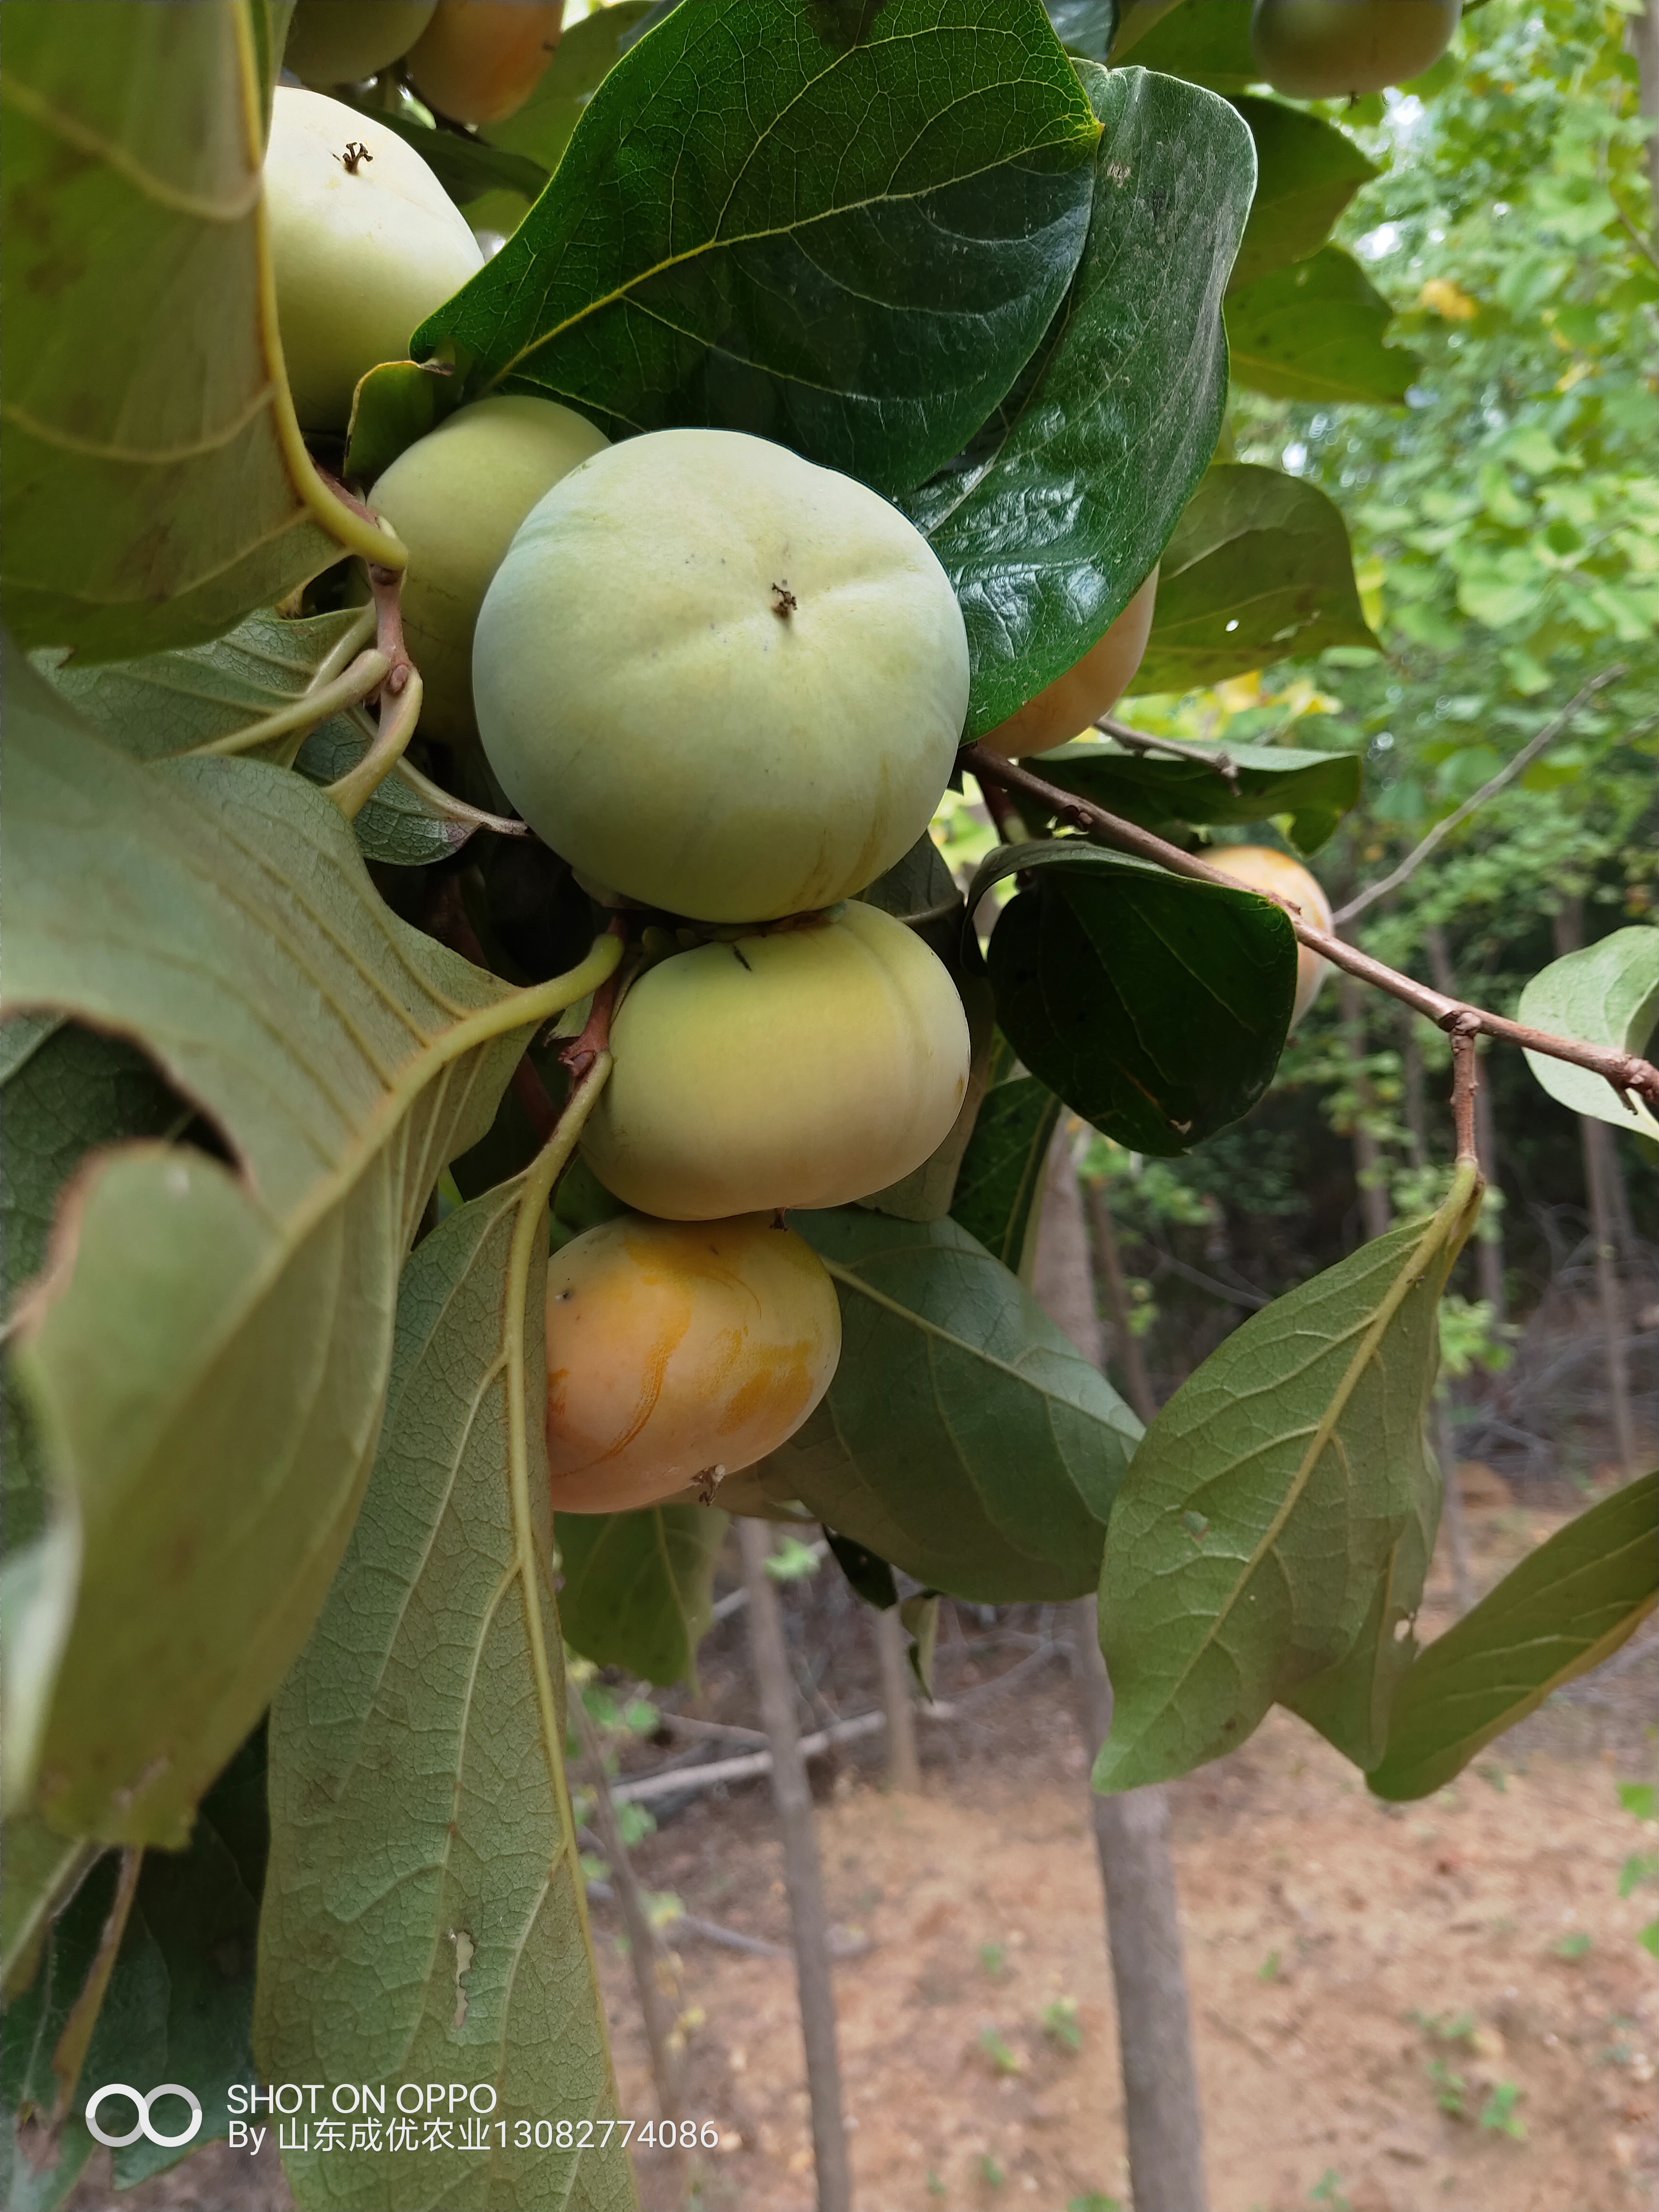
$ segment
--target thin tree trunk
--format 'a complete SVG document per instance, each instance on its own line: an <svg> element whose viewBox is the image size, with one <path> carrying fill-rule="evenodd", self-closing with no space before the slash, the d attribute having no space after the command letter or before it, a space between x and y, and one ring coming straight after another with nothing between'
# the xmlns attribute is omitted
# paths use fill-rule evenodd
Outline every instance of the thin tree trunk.
<svg viewBox="0 0 1659 2212"><path fill-rule="evenodd" d="M1352 1063L1356 1111L1352 1139L1364 1223L1368 1242L1385 1235L1390 1224L1391 1213L1382 1149L1369 1123L1377 1107L1374 1090L1364 1064L1367 1054L1364 995L1358 980L1344 972L1338 972L1339 1006Z"/></svg>
<svg viewBox="0 0 1659 2212"><path fill-rule="evenodd" d="M1109 1949L1116 2002L1132 2194L1136 2212L1206 2212L1201 2110L1193 2048L1166 1792L1151 1786L1110 1796L1091 1796L1091 1818L1105 1897ZM1056 1322L1097 1365L1101 1364L1102 1342L1081 1195L1069 1139L1062 1125L1050 1152L1036 1261L1035 1295ZM1073 1610L1086 1741L1092 1756L1110 1728L1111 1691L1100 1651L1096 1601L1078 1600ZM1144 1407L1156 1411L1147 1386Z"/></svg>
<svg viewBox="0 0 1659 2212"><path fill-rule="evenodd" d="M1141 1420L1150 1425L1158 1410L1140 1341L1132 1328L1132 1315L1108 1193L1103 1182L1088 1186L1086 1201L1095 1261L1103 1292L1115 1351L1126 1381L1129 1401Z"/></svg>
<svg viewBox="0 0 1659 2212"><path fill-rule="evenodd" d="M581 1745L594 1795L592 1821L610 1867L612 1885L629 1943L630 1965L645 2029L661 2120L678 2125L683 2118L678 2069L672 2043L673 2016L660 1979L663 1953L621 1830L605 1765L603 1748L576 1685L569 1686L568 1708ZM689 2161L683 2151L677 2154L678 2192L683 2201L689 2179Z"/></svg>
<svg viewBox="0 0 1659 2212"><path fill-rule="evenodd" d="M1580 1115L1579 1125L1604 1344L1605 1368L1615 1452L1623 1475L1637 1473L1635 1427L1630 1398L1626 1355L1626 1316L1618 1271L1617 1198L1614 1193L1622 1182L1611 1129L1595 1117ZM1554 916L1554 935L1558 957L1581 949L1583 941L1582 901L1575 897L1565 902Z"/></svg>
<svg viewBox="0 0 1659 2212"><path fill-rule="evenodd" d="M883 1702L887 1721L890 1784L896 1791L914 1794L921 1787L911 1672L907 1648L907 1636L896 1606L873 1613Z"/></svg>
<svg viewBox="0 0 1659 2212"><path fill-rule="evenodd" d="M819 2212L850 2212L853 2197L837 2044L826 1911L812 1803L794 1708L793 1676L788 1662L776 1587L765 1565L771 1547L768 1524L743 1516L737 1521L750 1601L747 1608L750 1644L763 1720L773 1759L773 1792L783 1842L786 1887L791 1914L811 2113Z"/></svg>
<svg viewBox="0 0 1659 2212"><path fill-rule="evenodd" d="M1478 1234L1474 1242L1478 1296L1491 1306L1495 1323L1508 1320L1504 1249L1501 1235ZM1490 1083L1481 1080L1476 1089L1474 1106L1476 1151L1482 1176L1488 1185L1496 1187L1498 1177L1495 1127L1492 1120ZM1456 982L1444 930L1433 924L1424 933L1434 987L1446 996L1457 996Z"/></svg>

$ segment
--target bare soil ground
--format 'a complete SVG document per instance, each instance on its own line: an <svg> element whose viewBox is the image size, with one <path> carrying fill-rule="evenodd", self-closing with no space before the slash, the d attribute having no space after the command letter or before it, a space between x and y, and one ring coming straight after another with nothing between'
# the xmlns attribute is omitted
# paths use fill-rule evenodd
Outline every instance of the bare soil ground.
<svg viewBox="0 0 1659 2212"><path fill-rule="evenodd" d="M1448 1790L1419 1805L1388 1808L1300 1722L1277 1713L1238 1753L1177 1785L1171 1794L1215 2212L1639 2212L1659 2204L1659 1972L1636 1934L1659 1908L1653 1889L1617 1894L1626 1857L1656 1843L1619 1804L1614 1782L1652 1774L1659 1635L1609 1681L1574 1686ZM894 1797L881 1786L878 1738L824 1774L820 1835L833 1917L850 1940L836 1982L860 2212L1061 2212L1128 2203L1115 2035L1080 1741L1063 1664L1050 1658L967 1723L922 1724L926 1784L920 1797ZM701 2159L698 2200L712 2212L811 2212L813 2183L792 1964L685 1941L677 1946L690 2114L714 2122L721 2147ZM726 1927L787 1942L787 1917L765 1784L697 1797L637 1850L642 1879ZM70 2200L71 2212L286 2212L288 2196L268 2155L253 2165L215 2146L170 2175L118 2197L94 2168ZM595 1911L625 2112L650 2118L654 2101L612 1909ZM1565 1516L1515 1504L1498 1486L1474 1518L1481 1581L1490 1581ZM696 1711L752 1721L735 1623L712 1643ZM1016 1659L990 1635L945 1646L942 1696L990 1679ZM814 1694L857 1711L874 1698L827 1669ZM648 2204L671 2204L670 2174L648 2154L640 2162ZM1443 1571L1421 1627L1445 1626Z"/></svg>

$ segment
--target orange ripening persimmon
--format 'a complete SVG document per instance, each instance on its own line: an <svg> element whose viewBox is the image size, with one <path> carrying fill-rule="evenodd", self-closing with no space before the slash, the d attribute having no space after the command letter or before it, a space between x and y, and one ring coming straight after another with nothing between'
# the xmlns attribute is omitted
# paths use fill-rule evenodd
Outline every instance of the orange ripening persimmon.
<svg viewBox="0 0 1659 2212"><path fill-rule="evenodd" d="M1210 864L1247 887L1296 902L1305 921L1327 933L1333 928L1332 909L1322 889L1311 872L1287 854L1274 848L1249 846L1232 846L1214 848L1204 855ZM1322 985L1329 963L1304 945L1298 945L1297 987L1291 1025L1293 1030L1310 1009Z"/></svg>
<svg viewBox="0 0 1659 2212"><path fill-rule="evenodd" d="M442 116L475 126L501 121L525 106L546 71L560 39L564 0L439 0L432 21L409 52L407 64L410 80L417 94Z"/></svg>
<svg viewBox="0 0 1659 2212"><path fill-rule="evenodd" d="M642 1507L693 1486L711 1498L721 1478L770 1454L800 1426L827 1391L841 1353L841 1321L835 1286L823 1262L802 1238L763 1213L683 1224L627 1214L580 1236L553 1255L548 1271L546 1318L549 1389L546 1426L554 1512L598 1514Z"/></svg>
<svg viewBox="0 0 1659 2212"><path fill-rule="evenodd" d="M1076 664L981 740L988 748L1013 759L1048 750L1072 740L1114 708L1133 682L1146 652L1154 615L1158 572L1156 566L1131 600L1093 647Z"/></svg>

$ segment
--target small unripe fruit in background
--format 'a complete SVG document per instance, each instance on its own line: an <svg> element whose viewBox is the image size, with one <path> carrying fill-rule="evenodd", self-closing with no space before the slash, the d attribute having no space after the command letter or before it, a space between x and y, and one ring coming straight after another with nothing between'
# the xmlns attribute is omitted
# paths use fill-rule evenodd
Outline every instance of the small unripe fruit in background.
<svg viewBox="0 0 1659 2212"><path fill-rule="evenodd" d="M1085 732L1099 717L1109 714L1129 688L1144 657L1154 616L1158 572L1156 567L1097 644L1073 666L981 740L988 748L1013 759L1051 750Z"/></svg>
<svg viewBox="0 0 1659 2212"><path fill-rule="evenodd" d="M369 501L390 523L410 555L402 595L403 622L410 651L424 682L422 732L454 745L477 741L472 690L472 647L477 617L489 584L524 519L550 488L609 442L590 422L556 403L526 395L489 398L462 409L398 457L374 483Z"/></svg>
<svg viewBox="0 0 1659 2212"><path fill-rule="evenodd" d="M475 634L474 693L481 740L501 787L542 839L586 874L643 903L714 922L750 922L826 907L869 885L924 834L952 769L968 701L968 648L962 617L946 574L919 532L874 491L764 441L738 433L684 429L640 435L614 446L567 477L529 515L490 586Z"/></svg>
<svg viewBox="0 0 1659 2212"><path fill-rule="evenodd" d="M408 55L410 81L422 98L445 117L475 126L503 120L526 104L549 66L561 34L564 0L439 0L429 25Z"/></svg>
<svg viewBox="0 0 1659 2212"><path fill-rule="evenodd" d="M428 26L436 0L298 0L290 21L283 64L310 86L328 86L355 82L375 74L408 52Z"/></svg>
<svg viewBox="0 0 1659 2212"><path fill-rule="evenodd" d="M1308 870L1288 855L1274 848L1248 846L1231 846L1212 848L1204 855L1210 864L1245 886L1295 902L1306 922L1328 933L1333 929L1332 908L1322 886ZM1298 945L1297 988L1290 1028L1294 1029L1306 1013L1319 992L1329 963L1304 945Z"/></svg>
<svg viewBox="0 0 1659 2212"><path fill-rule="evenodd" d="M970 1056L966 1018L947 970L918 937L891 916L855 901L823 923L703 945L650 969L626 995L612 1028L613 1071L582 1135L582 1150L600 1182L626 1204L670 1219L711 1218L772 1207L832 1207L884 1188L924 1162L951 1130L966 1091Z"/></svg>
<svg viewBox="0 0 1659 2212"><path fill-rule="evenodd" d="M1264 77L1279 93L1299 99L1355 97L1407 82L1427 70L1448 49L1458 27L1462 0L1255 0L1251 25L1251 52Z"/></svg>
<svg viewBox="0 0 1659 2212"><path fill-rule="evenodd" d="M645 1506L696 1484L709 1493L725 1474L753 1464L787 1440L821 1401L836 1370L842 1324L834 1282L811 1246L765 1216L685 1224L626 1216L582 1234L552 1256L548 1269L546 1327L549 1382L547 1436L554 1512L603 1513Z"/></svg>
<svg viewBox="0 0 1659 2212"><path fill-rule="evenodd" d="M473 234L418 152L373 118L319 93L279 85L275 93L264 181L283 351L298 419L307 429L343 432L358 380L380 362L407 358L410 338L418 325L483 266L483 253Z"/></svg>

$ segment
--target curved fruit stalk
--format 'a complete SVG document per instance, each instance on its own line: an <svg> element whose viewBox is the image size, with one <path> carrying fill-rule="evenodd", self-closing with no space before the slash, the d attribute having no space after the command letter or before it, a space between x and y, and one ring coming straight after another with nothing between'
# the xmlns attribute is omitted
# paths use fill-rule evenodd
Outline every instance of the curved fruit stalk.
<svg viewBox="0 0 1659 2212"><path fill-rule="evenodd" d="M319 93L279 85L275 93L264 179L282 347L296 415L307 429L343 432L348 425L356 382L380 362L404 358L415 327L483 266L483 250L420 154L375 119Z"/></svg>
<svg viewBox="0 0 1659 2212"><path fill-rule="evenodd" d="M683 429L632 437L599 454L556 487L528 517L490 586L475 633L474 696L482 743L502 787L542 838L585 874L641 903L711 921L743 923L822 908L867 886L924 834L951 771L968 702L968 648L963 619L946 574L919 532L874 491L766 441L738 433Z"/></svg>
<svg viewBox="0 0 1659 2212"><path fill-rule="evenodd" d="M1350 99L1407 82L1429 69L1448 50L1460 21L1461 0L1255 0L1251 26L1251 50L1262 75L1280 93L1296 99Z"/></svg>
<svg viewBox="0 0 1659 2212"><path fill-rule="evenodd" d="M1230 846L1212 848L1203 855L1212 866L1246 886L1291 902L1299 907L1305 920L1328 933L1334 927L1332 910L1324 890L1310 871L1288 855L1274 848L1252 846ZM1310 1007L1322 986L1329 963L1304 945L1297 946L1297 980L1291 1026L1293 1030Z"/></svg>
<svg viewBox="0 0 1659 2212"><path fill-rule="evenodd" d="M651 968L629 991L612 1026L613 1075L583 1134L583 1152L601 1182L626 1204L670 1219L712 1219L765 1208L835 1206L884 1188L922 1164L951 1130L967 1089L970 1043L961 1001L945 967L912 931L877 908L855 902L810 925L706 945Z"/></svg>
<svg viewBox="0 0 1659 2212"><path fill-rule="evenodd" d="M321 87L352 82L371 76L407 52L428 27L436 0L296 0L283 54L283 64L308 85Z"/></svg>
<svg viewBox="0 0 1659 2212"><path fill-rule="evenodd" d="M606 447L607 440L583 417L554 402L529 396L489 398L460 410L400 455L374 484L369 502L394 528L410 556L402 597L402 617L410 650L427 686L422 726L426 734L453 745L477 742L472 693L473 636L483 599L520 525L544 495L574 467Z"/></svg>
<svg viewBox="0 0 1659 2212"><path fill-rule="evenodd" d="M821 1261L802 1238L763 1215L684 1224L628 1215L586 1232L552 1256L547 1277L548 1445L553 1509L557 1513L604 1513L647 1505L691 1486L710 1498L726 1474L751 1465L777 1448L803 1423L826 1392L840 1357L841 1319L834 1284Z"/></svg>
<svg viewBox="0 0 1659 2212"><path fill-rule="evenodd" d="M545 73L560 40L564 0L439 0L431 21L409 54L408 72L416 90L439 114L475 126L501 121L524 106Z"/></svg>
<svg viewBox="0 0 1659 2212"><path fill-rule="evenodd" d="M1157 566L1097 643L1071 668L981 740L988 747L1013 759L1052 750L1084 732L1102 716L1110 713L1130 686L1145 655L1155 611L1158 572Z"/></svg>

